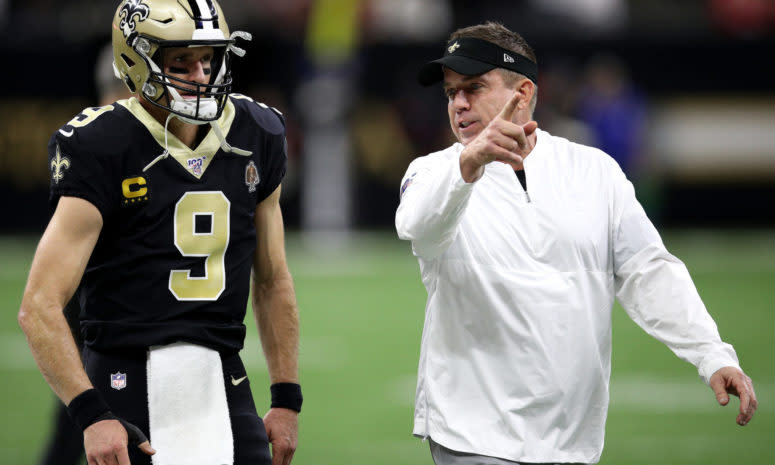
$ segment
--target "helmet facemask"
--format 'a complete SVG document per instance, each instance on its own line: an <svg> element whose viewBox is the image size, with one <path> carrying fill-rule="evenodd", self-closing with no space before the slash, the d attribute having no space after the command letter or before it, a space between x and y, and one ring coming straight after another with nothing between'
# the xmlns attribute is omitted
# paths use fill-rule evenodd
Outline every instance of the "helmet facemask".
<svg viewBox="0 0 775 465"><path fill-rule="evenodd" d="M145 40L152 43L150 49L155 50L152 58L138 50L138 54L148 61L149 76L142 88L142 93L150 103L174 114L187 123L200 124L219 119L227 100L232 84L228 49L229 41L218 44L213 41L162 42L139 38L138 42ZM211 46L213 51L209 69L209 80L207 84L183 79L164 70L163 57L166 49L180 47L200 47Z"/></svg>

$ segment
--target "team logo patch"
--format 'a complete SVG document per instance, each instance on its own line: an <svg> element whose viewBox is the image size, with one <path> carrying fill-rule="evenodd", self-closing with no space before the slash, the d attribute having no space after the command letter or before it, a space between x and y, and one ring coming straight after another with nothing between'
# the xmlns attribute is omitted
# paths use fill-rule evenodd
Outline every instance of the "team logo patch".
<svg viewBox="0 0 775 465"><path fill-rule="evenodd" d="M122 206L126 206L146 202L150 199L149 187L145 178L141 176L137 176L124 179L121 186L122 190Z"/></svg>
<svg viewBox="0 0 775 465"><path fill-rule="evenodd" d="M248 165L246 165L245 172L245 183L248 187L248 191L251 193L256 191L256 187L259 183L259 176L257 168L254 162L250 161Z"/></svg>
<svg viewBox="0 0 775 465"><path fill-rule="evenodd" d="M51 161L50 165L52 172L52 180L57 184L63 179L65 170L69 169L71 163L68 157L62 155L59 145L57 143L56 150L56 157Z"/></svg>
<svg viewBox="0 0 775 465"><path fill-rule="evenodd" d="M118 372L110 375L110 384L112 389L120 390L126 387L126 374Z"/></svg>
<svg viewBox="0 0 775 465"><path fill-rule="evenodd" d="M406 179L403 184L400 191L400 192L401 197L406 190L412 183L414 177L417 173L415 172Z"/></svg>
<svg viewBox="0 0 775 465"><path fill-rule="evenodd" d="M126 0L119 13L121 20L119 25L125 37L127 37L136 29L136 21L144 21L148 16L150 12L150 7L141 0Z"/></svg>
<svg viewBox="0 0 775 465"><path fill-rule="evenodd" d="M204 165L207 157L203 156L201 157L193 158L187 160L187 165L189 169L197 177L201 176Z"/></svg>

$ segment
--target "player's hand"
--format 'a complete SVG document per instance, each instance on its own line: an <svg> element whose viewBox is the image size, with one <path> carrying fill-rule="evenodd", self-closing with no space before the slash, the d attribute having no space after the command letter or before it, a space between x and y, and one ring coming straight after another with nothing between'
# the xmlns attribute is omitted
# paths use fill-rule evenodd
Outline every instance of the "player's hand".
<svg viewBox="0 0 775 465"><path fill-rule="evenodd" d="M121 424L126 430L129 444L133 446L136 446L147 455L154 455L156 451L152 448L148 439L142 431L142 430L133 424L123 419L118 418Z"/></svg>
<svg viewBox="0 0 775 465"><path fill-rule="evenodd" d="M129 459L127 447L128 443L128 436L127 431L118 420L102 420L91 425L84 430L84 446L88 465L131 465ZM145 453L151 455L155 453L147 440L137 446Z"/></svg>
<svg viewBox="0 0 775 465"><path fill-rule="evenodd" d="M509 164L515 167L520 167L525 156L533 150L534 144L529 136L534 133L538 125L534 120L522 125L512 122L513 116L520 101L524 96L516 91L500 112L463 150L460 157L460 163L461 175L466 182L473 182L479 179L483 174L485 165L493 161L497 161Z"/></svg>
<svg viewBox="0 0 775 465"><path fill-rule="evenodd" d="M734 367L723 367L715 372L711 377L709 384L716 396L718 403L723 406L729 404L729 394L732 394L740 398L740 404L739 413L736 420L739 425L744 426L751 420L758 406L758 404L751 379L740 370Z"/></svg>
<svg viewBox="0 0 775 465"><path fill-rule="evenodd" d="M272 445L272 465L289 465L297 448L298 428L298 413L292 410L283 408L271 408L263 418L269 441Z"/></svg>

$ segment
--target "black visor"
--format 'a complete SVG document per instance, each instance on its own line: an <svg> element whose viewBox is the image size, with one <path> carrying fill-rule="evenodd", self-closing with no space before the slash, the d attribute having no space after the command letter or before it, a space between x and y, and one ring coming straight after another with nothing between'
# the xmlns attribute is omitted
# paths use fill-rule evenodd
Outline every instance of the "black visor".
<svg viewBox="0 0 775 465"><path fill-rule="evenodd" d="M525 76L535 83L537 83L538 68L536 63L522 55L484 40L471 38L455 39L448 43L443 57L423 65L418 74L418 81L424 86L428 86L443 80L443 67L446 67L460 74L467 75L479 75L496 68L503 68L516 72Z"/></svg>

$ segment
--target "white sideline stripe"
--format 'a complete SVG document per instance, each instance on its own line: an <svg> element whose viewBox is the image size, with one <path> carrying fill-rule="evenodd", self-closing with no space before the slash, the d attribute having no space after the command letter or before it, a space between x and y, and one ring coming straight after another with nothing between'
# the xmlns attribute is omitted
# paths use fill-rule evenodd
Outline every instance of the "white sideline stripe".
<svg viewBox="0 0 775 465"><path fill-rule="evenodd" d="M361 276L368 276L377 275L380 271L377 265L361 261L342 261L338 263L334 263L322 261L313 261L299 261L295 263L289 263L289 267L293 276L298 279L304 277L329 277L338 276L342 277Z"/></svg>
<svg viewBox="0 0 775 465"><path fill-rule="evenodd" d="M301 342L300 353L300 366L311 371L338 371L349 361L349 349L344 339L330 337L316 339L306 338ZM27 344L25 337L20 328L18 332L10 331L0 332L0 372L7 371L37 371L37 366ZM266 364L257 334L246 336L245 346L240 354L247 369L253 372L267 372Z"/></svg>
<svg viewBox="0 0 775 465"><path fill-rule="evenodd" d="M720 407L716 400L713 392L698 376L694 382L687 381L672 382L665 379L643 376L614 376L610 389L610 410L622 410L640 413L673 413L677 411L697 413L713 413L715 409ZM754 379L754 388L760 405L758 411L769 411L774 409L771 402L762 402L763 399L772 399L775 395L775 384L767 383L758 383ZM730 403L724 408L737 410L739 403L736 397L732 396Z"/></svg>
<svg viewBox="0 0 775 465"><path fill-rule="evenodd" d="M299 355L299 365L302 370L334 372L343 369L350 359L350 350L344 338L324 337L317 338L305 338L300 342ZM248 371L259 372L266 372L267 368L260 342L258 336L249 334L246 338L245 345L240 355Z"/></svg>
<svg viewBox="0 0 775 465"><path fill-rule="evenodd" d="M611 397L610 410L625 411L640 413L673 413L677 412L712 413L719 407L712 392L700 379L677 382L651 376L623 376L614 374L610 389ZM350 359L350 350L344 338L327 337L314 339L306 338L301 342L300 355L300 365L303 370L331 372L341 371ZM25 335L20 331L0 332L0 371L37 371L37 367L27 345ZM383 393L384 399L394 405L404 406L414 404L416 373L405 373L394 377L386 383ZM241 355L248 370L252 372L267 372L258 336L248 336ZM775 411L771 399L775 399L775 383L758 383L754 380L757 397L760 402L759 411ZM738 401L734 397L726 409L737 409Z"/></svg>

